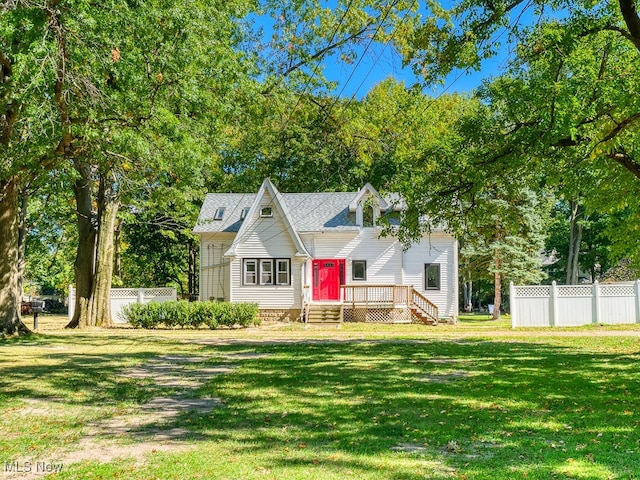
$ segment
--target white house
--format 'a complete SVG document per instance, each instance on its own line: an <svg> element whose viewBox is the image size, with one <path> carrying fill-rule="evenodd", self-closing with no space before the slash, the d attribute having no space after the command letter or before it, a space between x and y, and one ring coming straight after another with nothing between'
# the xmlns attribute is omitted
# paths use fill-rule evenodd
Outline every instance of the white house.
<svg viewBox="0 0 640 480"><path fill-rule="evenodd" d="M377 321L416 321L434 322L440 319L455 320L457 315L458 264L456 239L444 231L434 231L406 250L393 236L381 237L380 217L388 214L392 224L402 206L382 196L368 183L359 192L306 193L280 193L269 179L265 180L256 194L207 194L193 233L200 235L200 299L258 303L262 318L314 321L354 320Z"/></svg>

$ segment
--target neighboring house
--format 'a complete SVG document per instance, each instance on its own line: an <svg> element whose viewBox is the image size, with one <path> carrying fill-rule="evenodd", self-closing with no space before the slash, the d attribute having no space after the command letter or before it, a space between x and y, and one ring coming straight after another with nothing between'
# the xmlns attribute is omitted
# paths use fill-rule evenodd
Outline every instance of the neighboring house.
<svg viewBox="0 0 640 480"><path fill-rule="evenodd" d="M278 320L331 321L416 321L434 322L441 318L455 321L457 315L458 261L456 239L443 231L435 231L405 251L402 244L393 236L381 237L382 228L378 226L380 217L388 214L392 223L402 206L384 198L368 183L358 192L307 193L280 193L268 178L256 194L207 194L194 232L200 236L200 299L259 303L261 318Z"/></svg>

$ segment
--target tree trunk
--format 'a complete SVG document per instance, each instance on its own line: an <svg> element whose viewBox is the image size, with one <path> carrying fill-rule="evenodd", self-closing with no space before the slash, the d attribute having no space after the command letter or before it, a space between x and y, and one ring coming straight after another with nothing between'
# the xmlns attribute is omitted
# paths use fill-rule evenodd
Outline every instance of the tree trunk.
<svg viewBox="0 0 640 480"><path fill-rule="evenodd" d="M17 178L11 178L0 181L0 319L0 335L27 334L29 330L20 319L21 293L19 289L18 239L19 207Z"/></svg>
<svg viewBox="0 0 640 480"><path fill-rule="evenodd" d="M95 269L96 227L96 214L93 208L92 186L93 182L90 165L84 164L76 164L75 169L81 175L75 182L73 187L76 204L76 214L78 229L78 241L74 268L76 288L76 297L74 315L66 328L86 327L89 317L89 309Z"/></svg>
<svg viewBox="0 0 640 480"><path fill-rule="evenodd" d="M580 247L582 239L583 226L581 222L584 212L583 208L576 200L570 200L570 211L571 215L570 220L570 234L569 249L567 259L567 267L566 284L571 285L579 284L579 271L580 267L579 262Z"/></svg>
<svg viewBox="0 0 640 480"><path fill-rule="evenodd" d="M501 295L501 281L502 281L500 269L501 269L501 261L498 257L495 260L494 285L494 306L492 318L494 320L498 320L500 317L500 311L502 298Z"/></svg>
<svg viewBox="0 0 640 480"><path fill-rule="evenodd" d="M89 309L89 325L108 327L113 325L110 308L110 293L113 275L114 247L114 235L116 219L119 206L119 200L115 184L115 179L102 174L98 198L99 217L96 256L95 273Z"/></svg>
<svg viewBox="0 0 640 480"><path fill-rule="evenodd" d="M27 193L23 191L19 196L20 209L19 210L18 237L18 291L23 293L24 279L24 273L26 265L26 244L27 230L26 223L28 203L28 197Z"/></svg>
<svg viewBox="0 0 640 480"><path fill-rule="evenodd" d="M189 237L189 251L188 274L188 293L191 300L191 296L196 294L196 263L197 253L195 247L195 243L193 239Z"/></svg>
<svg viewBox="0 0 640 480"><path fill-rule="evenodd" d="M113 273L116 277L120 278L122 274L121 269L121 246L122 224L122 220L117 220L115 229L114 234L114 269Z"/></svg>

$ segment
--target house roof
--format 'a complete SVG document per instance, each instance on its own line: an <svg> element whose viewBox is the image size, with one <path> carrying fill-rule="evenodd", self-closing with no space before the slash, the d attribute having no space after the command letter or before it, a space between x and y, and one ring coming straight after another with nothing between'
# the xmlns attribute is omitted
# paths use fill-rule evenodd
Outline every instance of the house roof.
<svg viewBox="0 0 640 480"><path fill-rule="evenodd" d="M269 205L277 211L284 224L285 228L291 239L296 249L296 255L303 256L310 256L298 234L291 215L282 195L267 177L263 182L255 197L253 202L246 215L246 220L242 222L237 235L232 244L225 254L231 256L235 255L237 246L241 243L251 223L248 219L253 219L265 203L265 197L270 199Z"/></svg>
<svg viewBox="0 0 640 480"><path fill-rule="evenodd" d="M280 200L288 218L291 227L297 232L314 232L326 230L356 230L360 228L356 222L356 213L349 210L354 200L362 198L366 186L358 192L291 193L281 193L275 190L276 197ZM259 194L219 194L211 193L206 196L196 225L193 233L239 232L243 224L241 213L244 208L249 208L258 204L256 200ZM213 220L218 208L226 208L222 220ZM391 200L384 202L384 207L397 204L398 195L390 195Z"/></svg>

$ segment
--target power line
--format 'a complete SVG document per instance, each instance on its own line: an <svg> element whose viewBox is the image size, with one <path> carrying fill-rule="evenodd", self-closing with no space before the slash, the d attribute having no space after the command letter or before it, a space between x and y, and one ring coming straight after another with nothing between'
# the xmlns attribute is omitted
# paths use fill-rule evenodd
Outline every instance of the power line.
<svg viewBox="0 0 640 480"><path fill-rule="evenodd" d="M362 59L372 44L377 34L390 13L392 8L398 4L397 0L391 4L381 19L374 33L367 44L359 60L355 66L337 97L329 109L330 110L334 107L340 97L339 96L344 90L353 77L360 64ZM470 65L461 72L435 97L420 111L420 115L424 113L430 108L465 75L471 70ZM507 26L503 28L499 35L493 39L494 42L500 39L506 32L511 30L520 19L524 12L531 5L531 0L529 0L517 18ZM272 224L265 227L261 230L258 230L259 226L256 222L254 230L244 233L261 235L269 230L277 226ZM358 89L363 85L368 75L370 75L382 54L379 54ZM355 97L355 93L346 103L342 108L341 117L346 111L346 110ZM415 5L417 0L414 0L403 17L401 23L405 21L409 13ZM336 171L326 178L323 183L325 187L334 177L339 172ZM278 232L263 240L264 242L271 240L280 234L280 230ZM410 127L421 117L417 114L409 124ZM274 198L265 206L273 206ZM309 192L308 197L319 192L319 191L314 192ZM396 114L403 110L397 107ZM300 97L295 106L299 106ZM296 227L294 222L291 227ZM290 114L288 121L292 118ZM341 20L344 21L344 14ZM319 206L314 208L321 208Z"/></svg>

